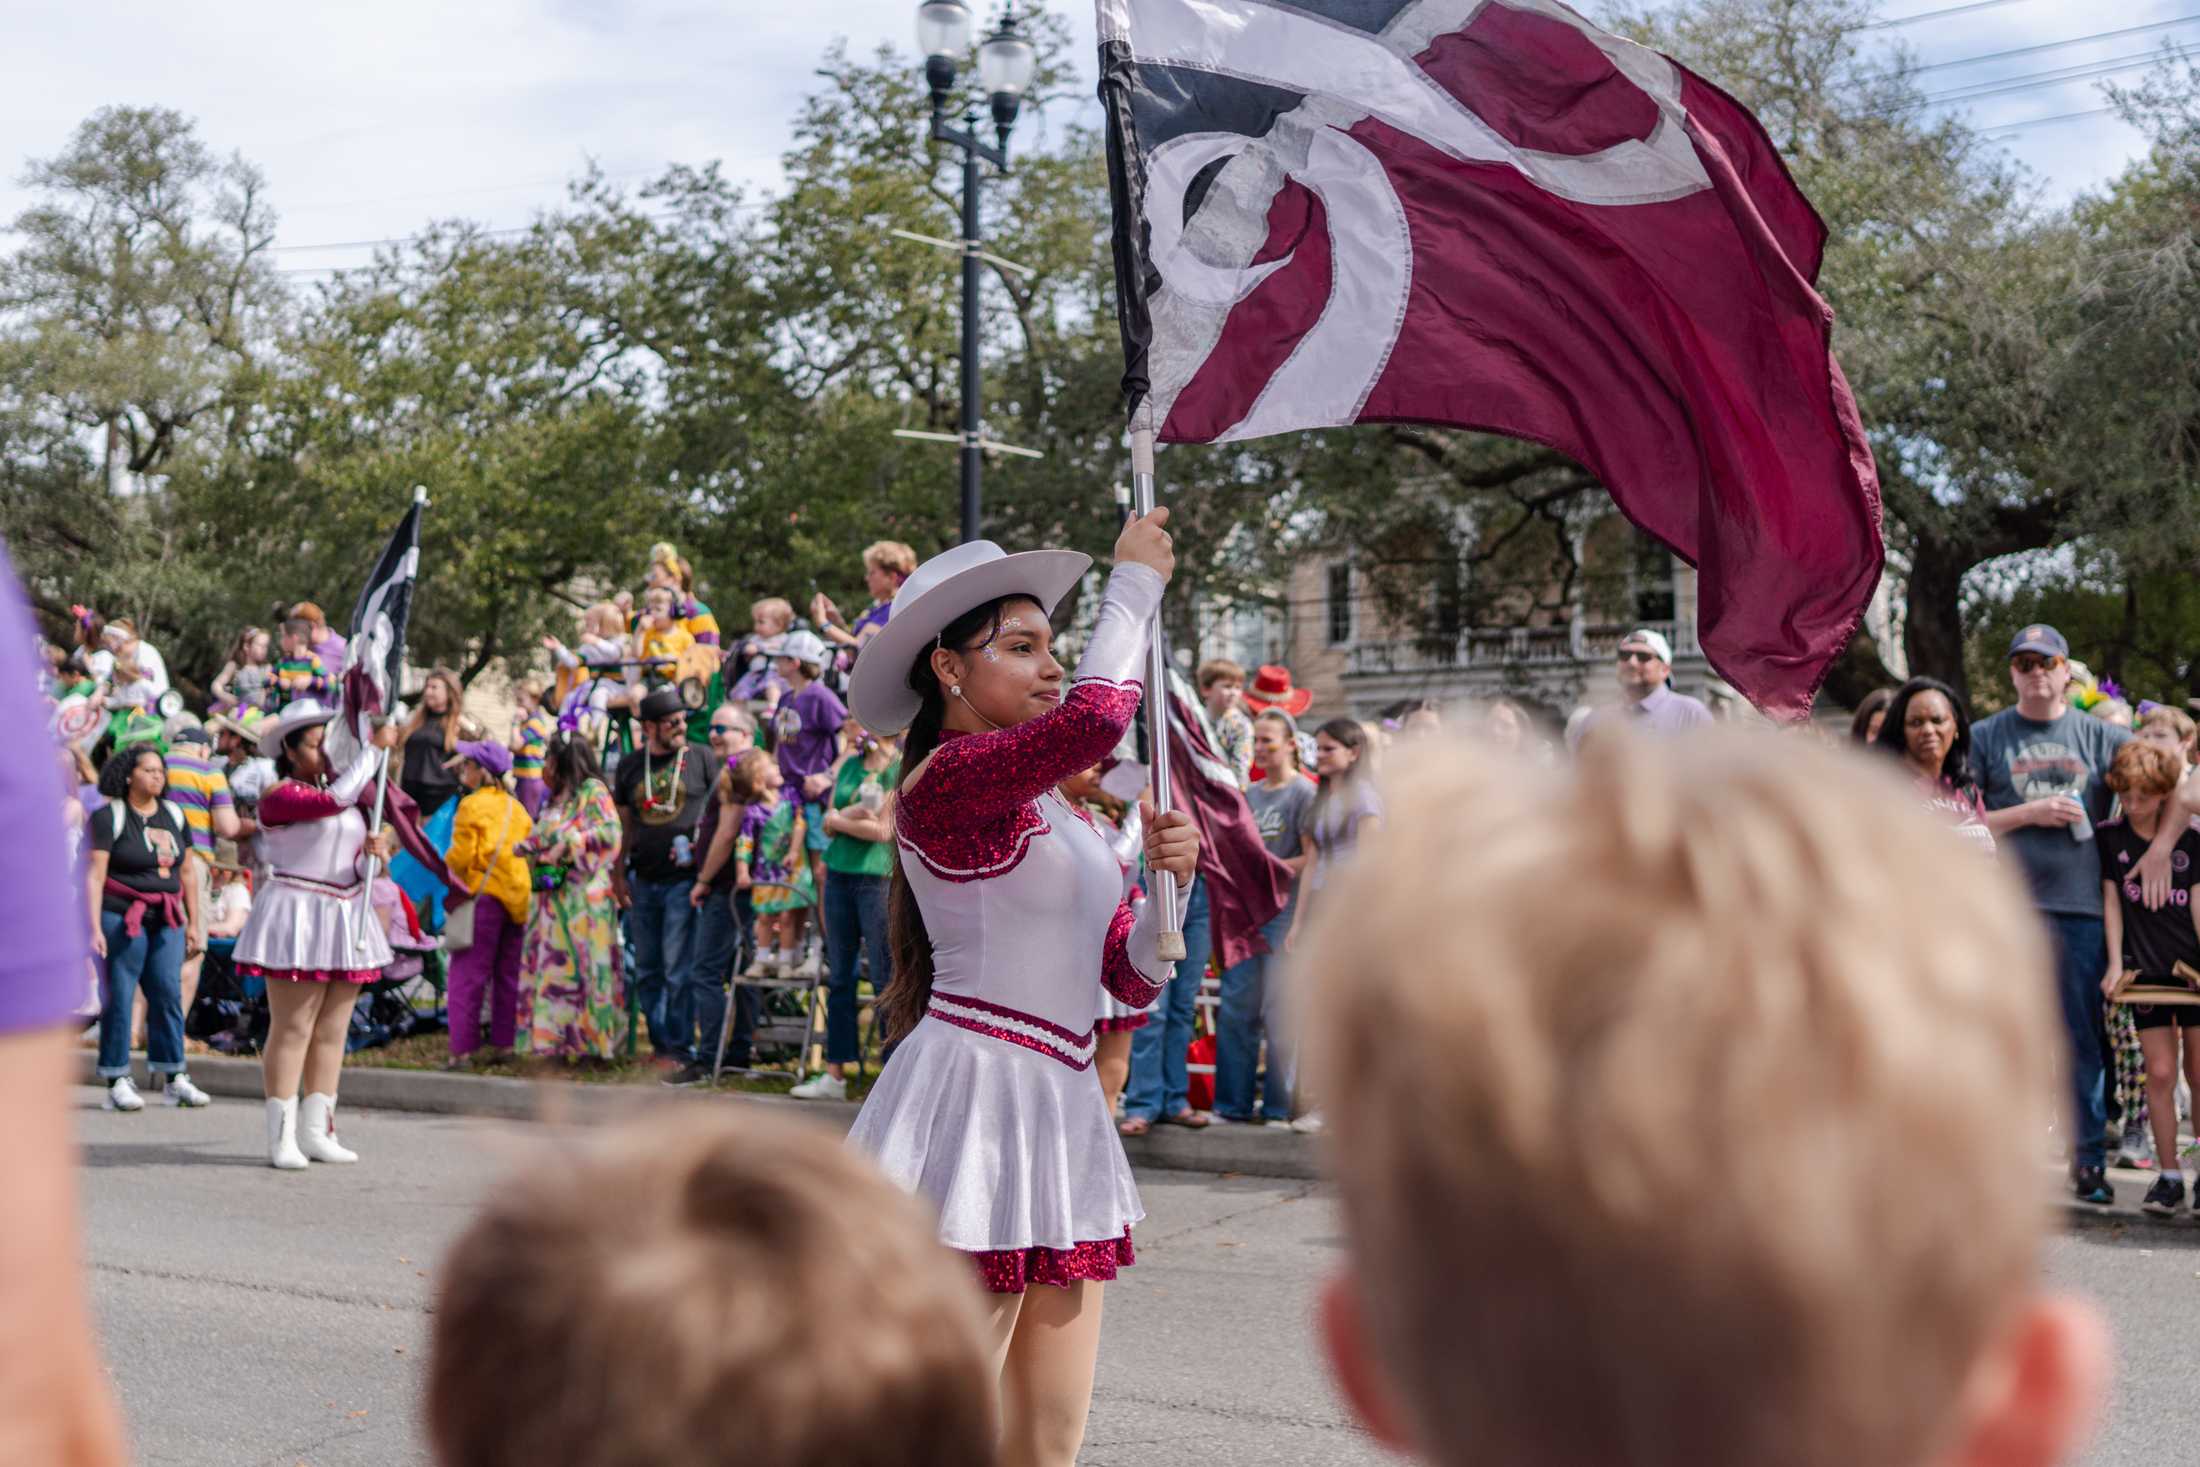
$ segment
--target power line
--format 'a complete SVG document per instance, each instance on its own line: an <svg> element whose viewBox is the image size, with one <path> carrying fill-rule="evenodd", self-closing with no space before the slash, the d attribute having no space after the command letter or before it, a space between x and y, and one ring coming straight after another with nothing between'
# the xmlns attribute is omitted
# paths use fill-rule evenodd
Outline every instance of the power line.
<svg viewBox="0 0 2200 1467"><path fill-rule="evenodd" d="M1954 60L1936 62L1911 68L1913 74L1954 68L1990 61L2040 53L2098 41L2168 29L2200 20L2200 13L2159 22L2078 36L2066 40L2020 47Z"/></svg>
<svg viewBox="0 0 2200 1467"><path fill-rule="evenodd" d="M2019 3L2021 0L1973 0L1973 2L1891 19L1876 21L1855 28L1859 31L1866 31L1898 28L1943 17L1964 14Z"/></svg>
<svg viewBox="0 0 2200 1467"><path fill-rule="evenodd" d="M2068 85L2073 82L2095 79L2156 64L2163 60L2186 60L2200 55L2200 43L2173 52L2151 53L2141 57L2062 68L1996 83L1984 83L1926 96L1899 105L1895 110L1906 110L1917 107L1960 104L1986 98Z"/></svg>
<svg viewBox="0 0 2200 1467"><path fill-rule="evenodd" d="M2119 110L2112 106L2099 107L1981 128L1981 136L1992 137L1999 134L2109 114Z"/></svg>

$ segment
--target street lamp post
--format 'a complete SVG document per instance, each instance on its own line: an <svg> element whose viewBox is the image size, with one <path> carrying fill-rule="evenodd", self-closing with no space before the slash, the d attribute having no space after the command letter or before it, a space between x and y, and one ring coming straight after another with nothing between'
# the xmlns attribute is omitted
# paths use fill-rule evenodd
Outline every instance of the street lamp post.
<svg viewBox="0 0 2200 1467"><path fill-rule="evenodd" d="M962 266L960 487L961 539L967 542L981 537L981 452L979 298L980 274L980 161L1008 170L1008 140L1035 69L1035 49L1019 30L1011 9L978 49L979 76L988 96L996 142L990 145L978 138L979 116L974 106L966 111L960 129L948 121L948 106L961 58L970 45L972 15L966 0L925 0L918 8L918 42L926 56L925 75L931 98L930 138L963 149L961 239Z"/></svg>

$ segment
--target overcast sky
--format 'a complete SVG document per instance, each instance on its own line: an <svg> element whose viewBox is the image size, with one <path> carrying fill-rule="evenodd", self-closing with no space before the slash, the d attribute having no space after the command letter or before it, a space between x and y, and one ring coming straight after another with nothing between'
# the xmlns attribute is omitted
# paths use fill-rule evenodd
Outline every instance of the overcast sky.
<svg viewBox="0 0 2200 1467"><path fill-rule="evenodd" d="M102 104L164 104L189 114L218 151L240 150L267 172L280 216L281 264L292 269L359 264L368 249L314 247L406 235L431 218L463 215L496 227L525 223L591 157L612 175L639 179L670 161L722 160L729 176L771 189L792 114L825 48L838 36L866 53L884 42L909 51L915 0L468 0L379 0L374 6L243 0L189 6L145 0L75 0L65 5L12 7L0 56L0 221L11 220L29 198L16 184L25 159L54 154L84 117ZM2200 10L2193 0L1999 0L1981 10L1874 33L1908 42L1931 64L2161 22ZM2010 132L2006 144L2060 197L2107 178L2139 150L2139 138L2113 116L2088 116ZM2200 21L1943 70L1924 78L1935 92L2141 56L2166 40L2200 47ZM2094 79L2075 79L1969 103L1982 126L2051 117L2103 106ZM1047 0L1070 19L1089 76L1093 26L1091 0ZM1889 18L1939 10L1958 0L1886 0Z"/></svg>

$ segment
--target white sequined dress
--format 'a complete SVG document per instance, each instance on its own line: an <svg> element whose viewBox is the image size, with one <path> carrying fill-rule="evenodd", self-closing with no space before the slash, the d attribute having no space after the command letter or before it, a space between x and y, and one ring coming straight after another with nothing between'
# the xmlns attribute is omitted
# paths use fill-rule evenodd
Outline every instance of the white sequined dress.
<svg viewBox="0 0 2200 1467"><path fill-rule="evenodd" d="M918 902L933 947L935 975L929 1009L883 1070L851 1132L850 1142L938 1209L942 1241L976 1256L988 1288L1017 1293L1028 1284L1109 1278L1133 1260L1129 1231L1144 1212L1092 1062L1102 987L1133 1007L1149 1003L1172 971L1157 955L1158 910L1123 896L1123 871L1108 836L1055 792L1060 781L1097 763L1114 748L1139 706L1146 627L1164 584L1147 566L1121 565L1112 574L1091 636L1059 708L1003 731L948 737L896 801L896 851Z"/></svg>

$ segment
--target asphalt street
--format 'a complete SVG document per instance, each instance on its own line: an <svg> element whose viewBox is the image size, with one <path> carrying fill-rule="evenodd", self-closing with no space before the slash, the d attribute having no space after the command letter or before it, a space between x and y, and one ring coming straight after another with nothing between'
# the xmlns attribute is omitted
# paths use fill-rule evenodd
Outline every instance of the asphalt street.
<svg viewBox="0 0 2200 1467"><path fill-rule="evenodd" d="M263 1165L260 1107L227 1099L202 1112L102 1113L90 1088L80 1090L91 1271L103 1344L141 1462L196 1467L385 1467L426 1462L416 1417L435 1267L447 1243L504 1168L540 1163L553 1132L533 1125L363 1111L344 1114L345 1139L365 1156L361 1165L281 1175ZM1340 1246L1335 1211L1308 1183L1158 1171L1140 1176L1150 1216L1138 1232L1139 1264L1108 1290L1104 1350L1083 1463L1103 1467L1183 1462L1356 1466L1391 1461L1350 1425L1316 1358L1309 1324L1314 1290ZM2192 1460L2200 1435L2200 1394L2189 1390L2200 1292L2196 1231L2135 1228L2058 1238L2049 1265L2055 1283L2093 1295L2115 1319L2121 1356L2107 1425L2086 1464L2114 1467Z"/></svg>

